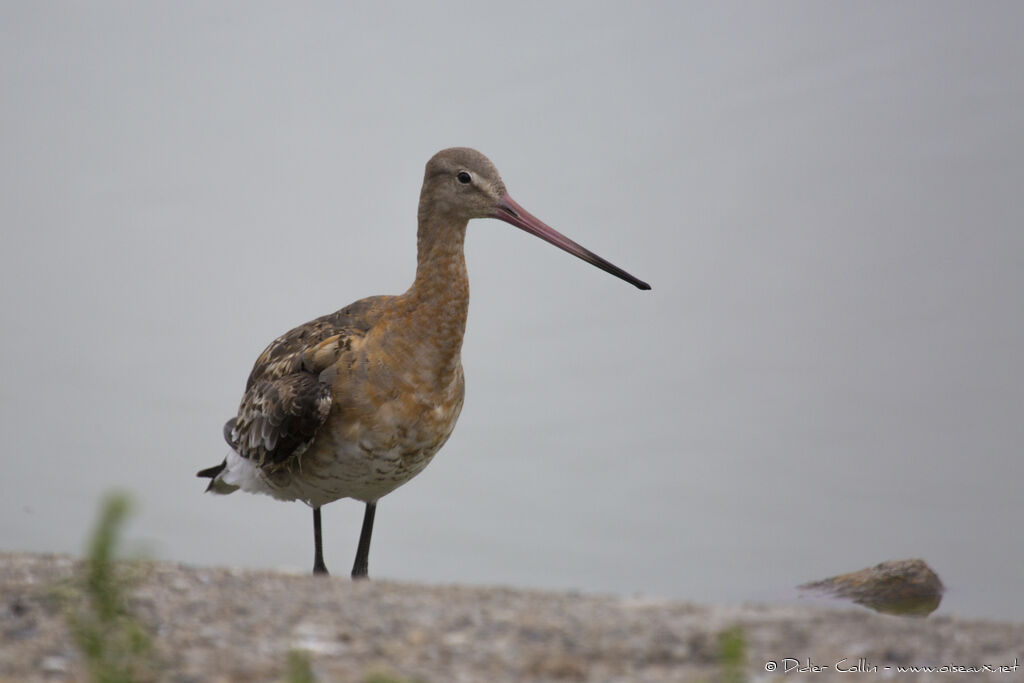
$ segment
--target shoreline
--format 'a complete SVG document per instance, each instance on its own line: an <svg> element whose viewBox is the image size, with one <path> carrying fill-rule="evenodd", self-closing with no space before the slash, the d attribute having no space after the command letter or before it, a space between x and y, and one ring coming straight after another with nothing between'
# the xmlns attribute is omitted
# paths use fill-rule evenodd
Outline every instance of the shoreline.
<svg viewBox="0 0 1024 683"><path fill-rule="evenodd" d="M923 618L888 616L851 606L845 609L812 605L765 605L713 606L670 600L493 587L425 585L378 580L354 582L347 577L318 577L261 570L198 567L149 561L132 563L128 607L151 636L158 681L285 681L290 658L301 652L316 680L361 683L374 680L394 682L632 681L713 681L732 676L735 680L772 681L803 673L818 682L886 674L904 682L940 677L944 681L1012 680L1024 675L1024 624L977 620L942 615ZM0 681L88 681L86 663L67 626L67 607L60 598L82 561L69 556L0 552ZM911 666L948 667L940 673L908 673L897 668Z"/></svg>

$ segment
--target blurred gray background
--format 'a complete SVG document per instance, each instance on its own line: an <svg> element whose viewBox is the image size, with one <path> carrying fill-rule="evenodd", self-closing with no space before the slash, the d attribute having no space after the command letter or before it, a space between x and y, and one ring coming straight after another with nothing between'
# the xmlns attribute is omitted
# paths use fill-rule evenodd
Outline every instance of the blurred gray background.
<svg viewBox="0 0 1024 683"><path fill-rule="evenodd" d="M193 473L225 456L220 425L235 412L251 363L270 340L295 325L368 295L403 292L415 273L415 210L425 161L443 146L475 146L496 162L514 198L551 225L654 285L645 294L497 220L472 222L466 244L473 296L465 348L467 402L455 434L426 472L379 504L370 574L403 580L564 588L723 602L784 599L795 584L895 558L924 557L948 584L943 613L1019 619L1024 421L1024 134L1024 5L1014 2L524 3L4 3L0 7L0 190L2 313L0 409L0 549L80 553L103 491L127 488L140 504L129 534L156 557L190 564L310 569L313 548L309 509L245 494L207 496ZM324 509L327 565L344 576L354 556L362 505L343 500Z"/></svg>

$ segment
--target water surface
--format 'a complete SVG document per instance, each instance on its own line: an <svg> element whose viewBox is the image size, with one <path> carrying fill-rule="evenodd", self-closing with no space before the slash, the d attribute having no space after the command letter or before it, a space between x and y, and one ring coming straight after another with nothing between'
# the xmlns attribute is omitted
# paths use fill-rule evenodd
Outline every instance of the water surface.
<svg viewBox="0 0 1024 683"><path fill-rule="evenodd" d="M290 327L363 296L402 291L413 278L416 199L425 159L445 145L475 145L496 162L516 199L551 225L653 284L645 294L495 220L472 223L467 246L473 296L464 353L468 387L465 410L452 439L424 474L380 503L370 573L395 579L565 588L723 602L777 599L798 584L898 558L924 557L949 588L939 612L1019 620L1022 547L1012 531L1023 517L1024 368L1024 239L1020 4L680 4L642 7L534 3L511 10L451 3L444 10L395 8L276 10L243 5L212 8L16 5L0 10L0 125L5 153L0 169L2 337L0 547L78 553L104 490L131 490L142 506L131 533L156 556L186 563L308 568L313 560L309 510L247 495L205 496L194 472L224 457L221 424L234 413L250 366L265 344ZM362 506L346 500L324 509L328 566L346 573L354 554Z"/></svg>

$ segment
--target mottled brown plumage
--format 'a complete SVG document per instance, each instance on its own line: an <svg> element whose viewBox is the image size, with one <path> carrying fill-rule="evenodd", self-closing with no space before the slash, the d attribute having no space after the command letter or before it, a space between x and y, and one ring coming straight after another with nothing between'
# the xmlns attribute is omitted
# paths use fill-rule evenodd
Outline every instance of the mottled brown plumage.
<svg viewBox="0 0 1024 683"><path fill-rule="evenodd" d="M235 451L269 473L287 470L306 451L329 414L332 403L332 385L337 376L336 364L345 351L350 351L354 339L361 339L380 315L382 304L392 297L374 297L362 300L336 312L316 319L294 329L272 342L258 358L249 376L237 416L225 424L224 437Z"/></svg>
<svg viewBox="0 0 1024 683"><path fill-rule="evenodd" d="M427 163L418 211L418 263L414 284L402 295L370 297L293 329L272 342L257 359L247 382L237 415L225 424L224 435L232 450L223 463L198 474L212 479L207 490L225 494L240 488L286 500L302 500L314 508L315 573L326 573L321 549L320 506L349 496L367 504L353 576L365 576L376 501L419 473L450 436L462 407L465 385L460 355L468 310L469 290L463 248L467 223L472 218L495 217L520 227L645 290L650 287L546 226L510 198L494 165L478 152L464 147L440 151Z"/></svg>

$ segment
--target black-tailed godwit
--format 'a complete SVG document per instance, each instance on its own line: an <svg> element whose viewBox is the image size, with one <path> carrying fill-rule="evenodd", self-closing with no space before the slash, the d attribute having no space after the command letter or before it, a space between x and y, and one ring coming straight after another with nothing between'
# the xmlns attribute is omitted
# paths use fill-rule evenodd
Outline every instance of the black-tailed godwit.
<svg viewBox="0 0 1024 683"><path fill-rule="evenodd" d="M518 227L646 291L650 286L562 235L526 211L510 197L494 165L479 152L465 147L440 151L427 162L418 211L418 261L415 281L403 295L369 297L302 325L277 338L259 356L249 376L237 415L225 424L224 435L231 449L223 463L197 473L212 480L206 490L224 494L239 490L267 494L281 500L306 502L314 511L314 574L327 573L322 551L320 507L343 497L365 501L364 517L352 577L366 577L376 501L419 474L451 435L464 400L464 378L460 355L468 312L469 288L463 248L467 225L474 218L496 218Z"/></svg>

